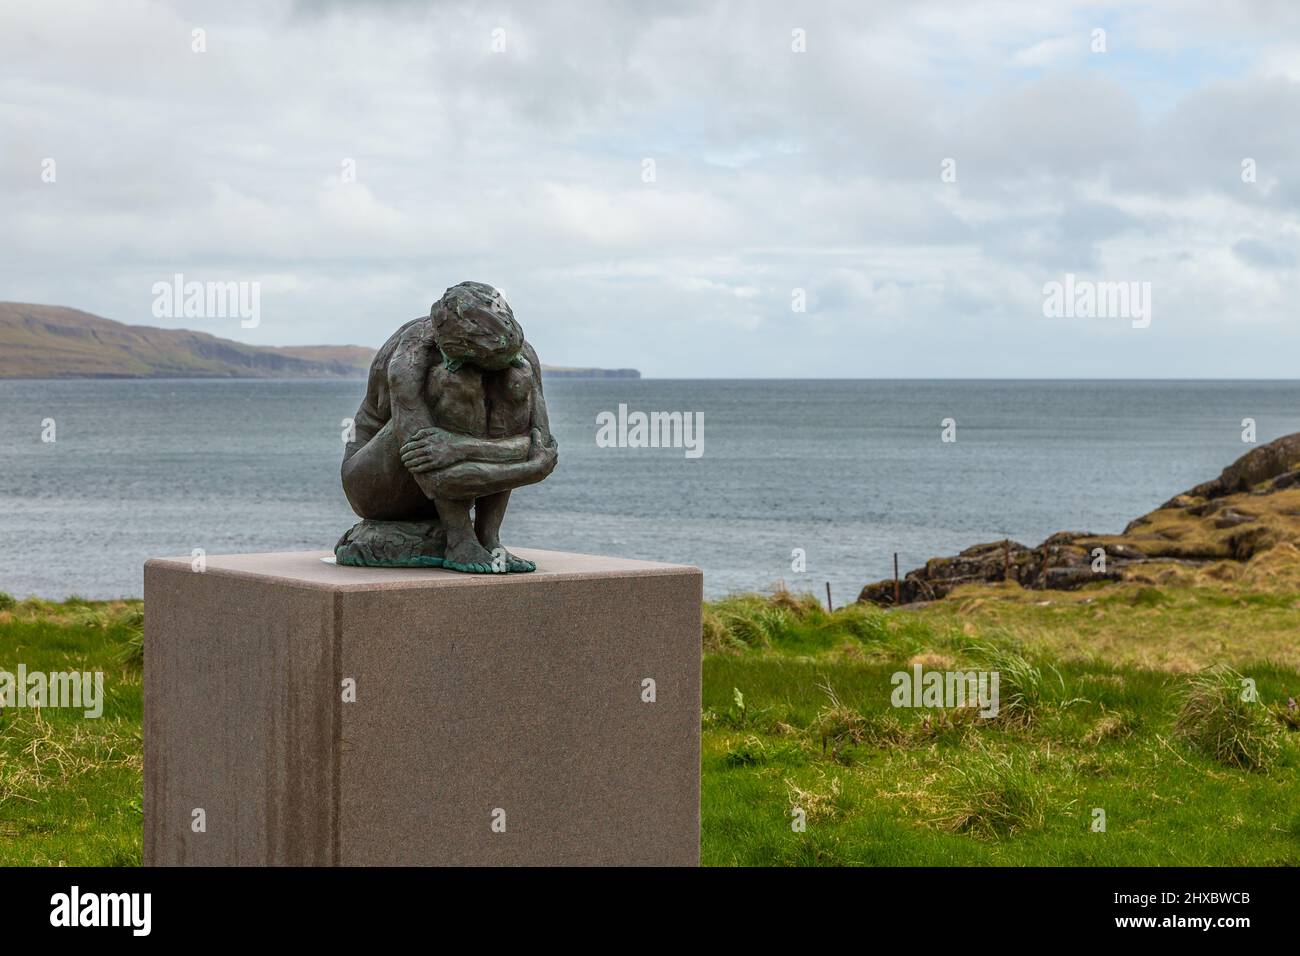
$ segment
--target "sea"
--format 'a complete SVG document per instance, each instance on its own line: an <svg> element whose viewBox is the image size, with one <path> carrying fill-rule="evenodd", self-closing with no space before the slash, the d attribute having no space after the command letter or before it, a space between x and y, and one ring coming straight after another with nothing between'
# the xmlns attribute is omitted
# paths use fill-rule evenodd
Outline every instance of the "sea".
<svg viewBox="0 0 1300 956"><path fill-rule="evenodd" d="M903 571L977 543L1009 537L1031 546L1057 530L1110 532L1218 471L1257 444L1300 429L1300 383L1287 381L552 380L545 387L552 428L559 442L559 466L546 482L514 492L502 534L505 544L693 564L703 569L707 596L782 586L830 596L836 606L853 601L865 583L891 576L895 553ZM151 556L329 549L354 520L339 483L344 428L364 396L361 380L0 380L0 590L17 596L111 598L142 595L142 563ZM702 426L697 447L629 447L600 426L622 407L625 420L638 412L681 412Z"/></svg>

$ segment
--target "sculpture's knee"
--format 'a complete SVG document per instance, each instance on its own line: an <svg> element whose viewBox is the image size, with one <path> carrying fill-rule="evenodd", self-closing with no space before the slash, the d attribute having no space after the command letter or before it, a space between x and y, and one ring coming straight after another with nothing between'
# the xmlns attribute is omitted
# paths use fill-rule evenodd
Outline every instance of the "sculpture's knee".
<svg viewBox="0 0 1300 956"><path fill-rule="evenodd" d="M424 494L401 461L395 438L386 426L368 442L343 460L341 471L342 485L349 503L359 517L380 520L413 520L426 518L436 514L433 504Z"/></svg>

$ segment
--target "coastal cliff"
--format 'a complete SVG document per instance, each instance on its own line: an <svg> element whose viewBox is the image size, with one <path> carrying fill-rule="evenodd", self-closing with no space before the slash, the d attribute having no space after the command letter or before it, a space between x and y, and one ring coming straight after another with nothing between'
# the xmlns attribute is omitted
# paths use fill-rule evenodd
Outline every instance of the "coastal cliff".
<svg viewBox="0 0 1300 956"><path fill-rule="evenodd" d="M63 306L0 302L0 379L139 378L365 378L376 350L358 345L256 346L190 330L131 325ZM542 366L547 378L596 378L639 379L641 373L634 369L560 368Z"/></svg>
<svg viewBox="0 0 1300 956"><path fill-rule="evenodd" d="M51 379L82 378L339 378L364 376L375 350L359 346L269 347L255 346L195 331L130 325L67 307L6 302L0 304L0 378Z"/></svg>

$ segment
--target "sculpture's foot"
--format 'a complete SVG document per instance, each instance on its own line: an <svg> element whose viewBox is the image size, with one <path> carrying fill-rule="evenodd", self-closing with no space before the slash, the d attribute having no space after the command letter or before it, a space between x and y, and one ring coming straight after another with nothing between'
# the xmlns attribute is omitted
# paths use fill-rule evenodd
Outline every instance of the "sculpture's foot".
<svg viewBox="0 0 1300 956"><path fill-rule="evenodd" d="M476 573L480 574L503 573L509 569L499 564L494 565L492 555L471 537L450 547L446 551L442 565L446 569L466 573Z"/></svg>
<svg viewBox="0 0 1300 956"><path fill-rule="evenodd" d="M443 567L446 548L446 535L437 519L414 521L386 521L367 519L355 525L344 534L335 547L336 561L341 565L370 567Z"/></svg>
<svg viewBox="0 0 1300 956"><path fill-rule="evenodd" d="M503 549L507 573L527 573L535 571L537 566L534 562L517 556L507 550ZM493 554L498 553L493 549ZM501 564L498 559L498 566Z"/></svg>

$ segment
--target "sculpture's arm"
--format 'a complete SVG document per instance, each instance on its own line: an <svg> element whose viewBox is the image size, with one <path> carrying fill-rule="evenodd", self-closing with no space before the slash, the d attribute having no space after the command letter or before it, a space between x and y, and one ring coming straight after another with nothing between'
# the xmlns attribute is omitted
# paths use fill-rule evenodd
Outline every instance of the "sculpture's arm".
<svg viewBox="0 0 1300 956"><path fill-rule="evenodd" d="M429 497L457 500L489 495L541 481L553 471L557 462L556 446L553 438L547 443L538 428L532 428L530 438L531 449L527 460L513 463L496 463L464 461L436 471L415 475L421 487Z"/></svg>
<svg viewBox="0 0 1300 956"><path fill-rule="evenodd" d="M527 460L513 463L495 463L464 461L428 475L417 476L429 496L456 499L489 495L541 481L551 474L558 461L558 445L549 427L549 419L541 384L541 365L532 346L525 345L523 356L532 369L533 377L532 413Z"/></svg>
<svg viewBox="0 0 1300 956"><path fill-rule="evenodd" d="M417 475L447 467L458 462L469 461L488 463L519 462L529 457L530 439L526 434L498 439L484 439L453 432L435 426L419 430L409 442L401 447L402 460L407 469Z"/></svg>
<svg viewBox="0 0 1300 956"><path fill-rule="evenodd" d="M532 369L533 379L533 393L531 426L539 431L543 442L553 448L557 444L550 429L548 412L545 401L542 383L542 375L541 364L532 346L525 343L523 354Z"/></svg>
<svg viewBox="0 0 1300 956"><path fill-rule="evenodd" d="M387 375L392 425L398 442L403 445L411 441L419 431L433 426L431 409L425 391L429 372L438 352L433 336L432 323L427 319L411 323L402 334L388 364Z"/></svg>

